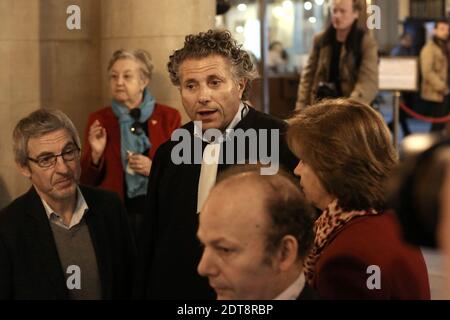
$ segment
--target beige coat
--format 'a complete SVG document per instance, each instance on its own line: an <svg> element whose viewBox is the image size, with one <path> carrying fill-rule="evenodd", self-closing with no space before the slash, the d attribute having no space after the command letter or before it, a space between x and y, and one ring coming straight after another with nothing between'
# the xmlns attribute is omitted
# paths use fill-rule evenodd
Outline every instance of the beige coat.
<svg viewBox="0 0 450 320"><path fill-rule="evenodd" d="M345 46L342 46L340 58L340 68L341 86L342 92L345 97L350 97L362 102L369 104L374 100L378 90L378 47L374 38L367 32L363 38L362 47L362 61L358 72L355 71L355 60L352 54L347 54ZM303 70L298 91L297 98L296 109L300 109L313 103L320 82L328 82L330 70L330 63L332 56L332 47L328 46L320 48L319 44L325 33L320 33L314 37L313 48L306 65Z"/></svg>
<svg viewBox="0 0 450 320"><path fill-rule="evenodd" d="M420 55L420 63L422 79L421 88L421 97L425 100L442 103L446 94L448 93L448 62L447 58L440 47L435 42L431 40L422 48Z"/></svg>

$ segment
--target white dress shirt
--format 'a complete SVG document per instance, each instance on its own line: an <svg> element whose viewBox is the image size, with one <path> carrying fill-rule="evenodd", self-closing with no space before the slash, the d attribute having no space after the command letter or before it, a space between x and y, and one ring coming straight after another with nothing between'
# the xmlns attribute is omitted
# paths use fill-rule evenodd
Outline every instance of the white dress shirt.
<svg viewBox="0 0 450 320"><path fill-rule="evenodd" d="M208 143L203 152L202 163L198 187L197 212L198 214L216 181L219 159L221 148L221 144L228 136L228 135L245 116L248 112L248 107L241 102L238 110L233 119L227 127L225 131L225 135L220 136L217 140L213 140L211 135L208 135L208 131L202 134L201 127L200 129L194 121L194 135L200 138L204 141Z"/></svg>

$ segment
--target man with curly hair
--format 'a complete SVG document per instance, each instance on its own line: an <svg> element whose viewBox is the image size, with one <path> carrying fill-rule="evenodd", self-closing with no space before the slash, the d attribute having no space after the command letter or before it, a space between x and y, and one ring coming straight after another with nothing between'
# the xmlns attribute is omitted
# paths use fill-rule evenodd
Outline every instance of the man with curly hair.
<svg viewBox="0 0 450 320"><path fill-rule="evenodd" d="M147 215L140 246L140 258L136 286L136 297L155 299L213 299L215 296L207 281L199 276L196 269L201 257L202 249L196 235L198 224L198 215L209 192L215 183L217 174L232 164L261 162L267 164L267 158L262 150L274 157L279 164L292 172L297 160L289 150L284 140L285 123L270 116L257 111L245 103L251 82L258 75L248 53L231 37L230 31L209 30L195 35L189 35L185 38L184 47L175 51L169 58L168 69L172 83L178 87L185 110L192 121L186 124L172 135L172 140L160 146L154 158L149 182ZM178 162L177 152L180 142L173 138L182 135L188 138L188 150L184 149L181 157L192 161ZM226 163L217 159L227 159ZM250 138L256 136L255 141Z"/></svg>

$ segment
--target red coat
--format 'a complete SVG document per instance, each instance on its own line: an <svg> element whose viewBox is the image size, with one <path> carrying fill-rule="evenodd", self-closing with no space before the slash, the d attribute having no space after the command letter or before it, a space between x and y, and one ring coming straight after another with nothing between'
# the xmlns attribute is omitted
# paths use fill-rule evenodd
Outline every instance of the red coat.
<svg viewBox="0 0 450 320"><path fill-rule="evenodd" d="M403 242L398 224L395 215L391 212L374 216L366 216L355 218L336 234L334 239L324 249L316 264L315 275L313 285L320 297L326 299L430 299L430 293L427 270L420 248L409 246ZM367 281L374 271L367 273L367 268L372 265L380 266L381 282L381 289L368 290Z"/></svg>
<svg viewBox="0 0 450 320"><path fill-rule="evenodd" d="M108 106L90 114L85 132L81 163L82 171L80 180L82 184L95 186L116 192L124 200L124 171L121 160L120 128L118 120L110 106ZM152 159L158 147L167 140L169 139L173 131L180 127L181 119L179 112L176 110L167 106L156 103L152 114L148 121L148 129L151 145L148 156ZM92 165L90 145L88 141L88 136L89 128L95 120L99 120L100 124L106 129L107 135L107 144L102 158L98 167Z"/></svg>

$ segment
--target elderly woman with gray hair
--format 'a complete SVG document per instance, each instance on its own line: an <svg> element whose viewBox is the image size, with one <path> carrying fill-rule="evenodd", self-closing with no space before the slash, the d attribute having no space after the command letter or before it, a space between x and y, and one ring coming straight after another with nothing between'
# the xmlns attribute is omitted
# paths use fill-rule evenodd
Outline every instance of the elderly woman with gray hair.
<svg viewBox="0 0 450 320"><path fill-rule="evenodd" d="M179 112L174 109L156 102L148 87L152 73L153 65L149 53L143 50L128 51L124 50L117 50L113 55L108 65L109 81L112 98L112 104L93 113L89 117L85 135L84 147L81 160L82 168L81 182L85 184L95 186L114 191L123 199L133 224L138 228L138 222L144 210L144 203L153 155L161 144L170 138L172 131L179 127L181 118Z"/></svg>

